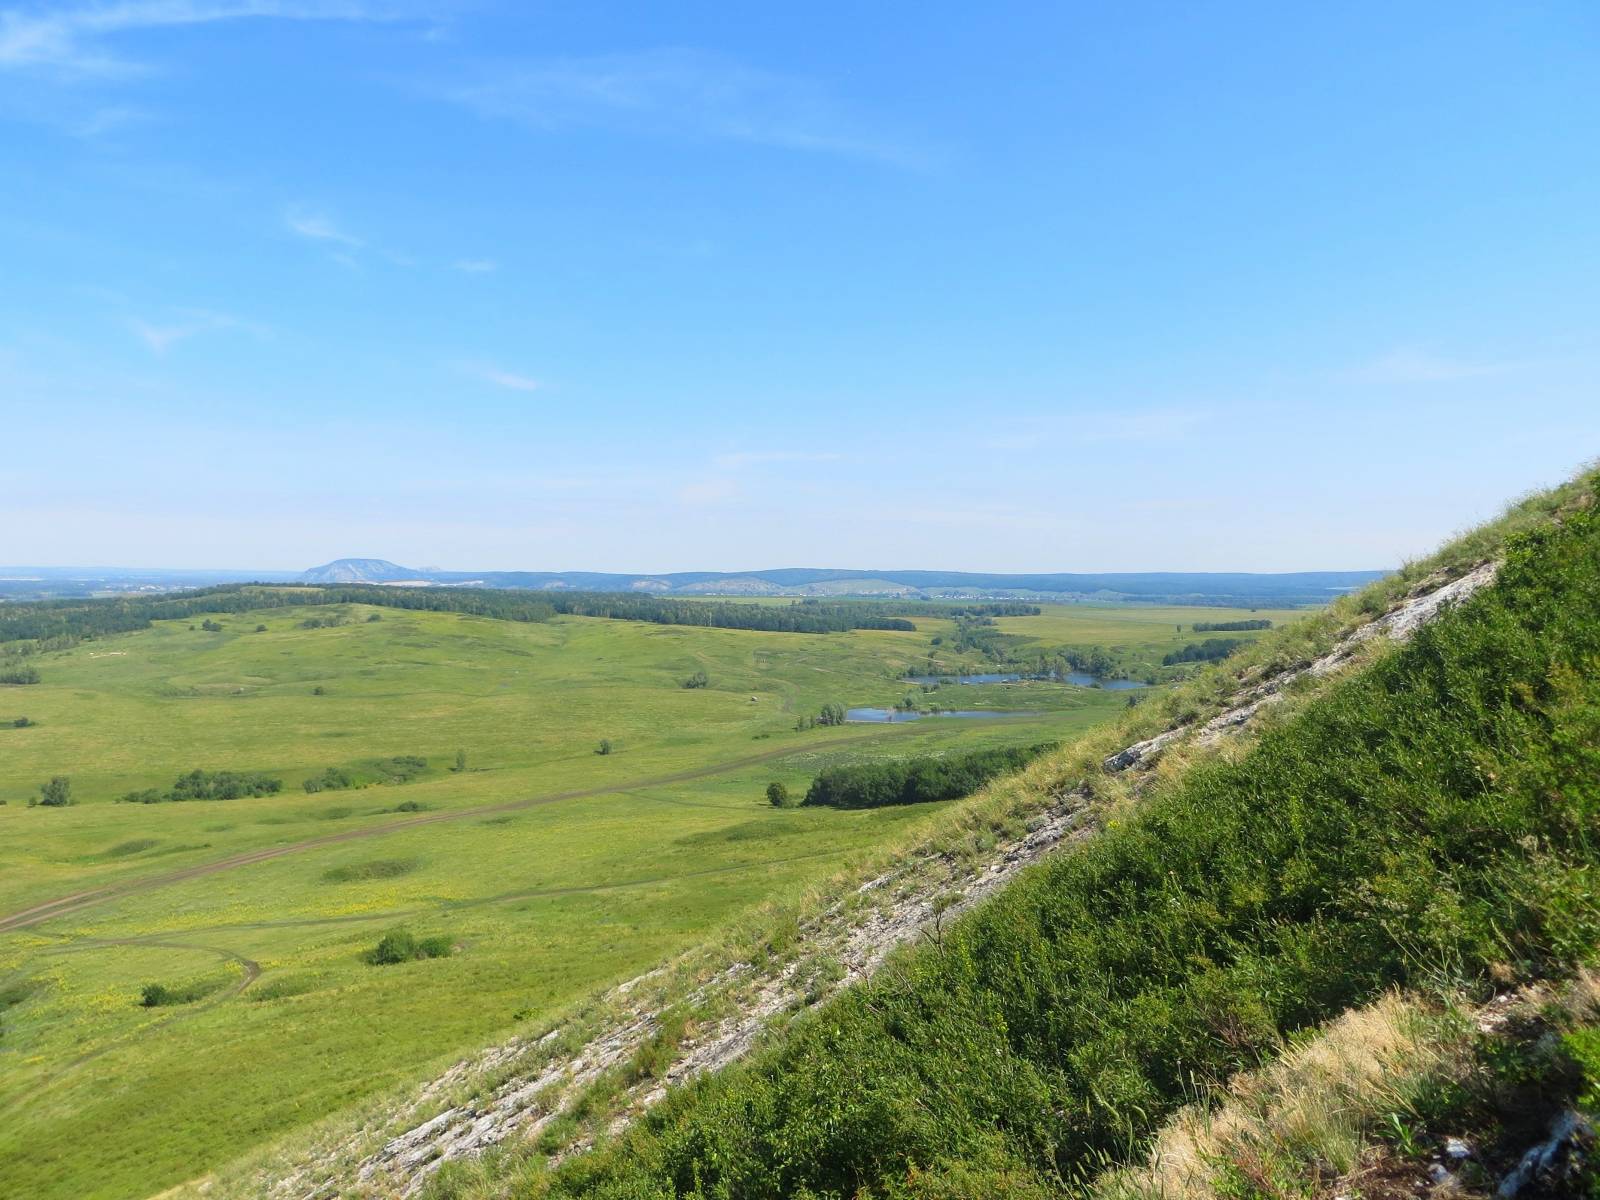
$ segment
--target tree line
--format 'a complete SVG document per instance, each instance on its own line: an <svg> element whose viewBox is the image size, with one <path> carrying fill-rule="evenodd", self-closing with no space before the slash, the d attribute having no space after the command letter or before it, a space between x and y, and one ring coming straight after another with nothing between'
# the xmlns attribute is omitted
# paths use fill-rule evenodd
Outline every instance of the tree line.
<svg viewBox="0 0 1600 1200"><path fill-rule="evenodd" d="M191 619L203 614L236 613L267 609L360 604L407 610L453 612L505 620L544 622L557 615L575 615L672 625L805 633L841 632L855 629L915 631L908 614L955 617L981 622L995 615L1026 615L1040 610L1032 605L945 606L899 602L821 602L807 600L788 605L761 605L620 593L572 592L553 593L511 589L401 588L373 585L280 586L230 583L167 595L55 600L0 606L0 643L10 643L9 655L68 648L83 640L149 628L154 621ZM320 615L306 618L314 624L332 623Z"/></svg>
<svg viewBox="0 0 1600 1200"><path fill-rule="evenodd" d="M178 776L171 788L164 791L154 788L129 792L118 798L119 802L149 804L167 802L226 800L275 794L281 790L282 782L261 772L207 771L196 769Z"/></svg>
<svg viewBox="0 0 1600 1200"><path fill-rule="evenodd" d="M993 778L1021 769L1040 755L1055 747L1056 743L1043 743L1029 746L995 748L950 755L830 767L817 774L801 803L805 806L823 806L844 809L863 809L953 799L975 793Z"/></svg>
<svg viewBox="0 0 1600 1200"><path fill-rule="evenodd" d="M1194 622L1190 628L1194 633L1266 630L1272 628L1272 621L1268 619L1248 619L1241 620L1214 622Z"/></svg>
<svg viewBox="0 0 1600 1200"><path fill-rule="evenodd" d="M1239 647L1247 643L1248 639L1232 638L1212 638L1199 643L1190 643L1180 650L1171 652L1163 657L1163 665L1175 665L1180 663L1214 661L1226 657Z"/></svg>

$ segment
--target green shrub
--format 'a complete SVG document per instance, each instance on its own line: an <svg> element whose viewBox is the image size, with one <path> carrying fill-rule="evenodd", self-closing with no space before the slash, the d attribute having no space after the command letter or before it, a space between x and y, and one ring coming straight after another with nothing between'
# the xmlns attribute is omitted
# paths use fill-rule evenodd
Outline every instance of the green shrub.
<svg viewBox="0 0 1600 1200"><path fill-rule="evenodd" d="M792 798L786 785L779 781L773 781L768 784L765 794L768 801L774 808L787 808L792 806Z"/></svg>
<svg viewBox="0 0 1600 1200"><path fill-rule="evenodd" d="M354 775L344 768L330 766L324 769L321 775L304 780L303 787L307 793L315 793L324 790L339 790L357 786L357 781Z"/></svg>
<svg viewBox="0 0 1600 1200"><path fill-rule="evenodd" d="M58 775L53 777L41 786L41 791L38 800L39 805L50 807L64 807L72 804L71 785L68 777Z"/></svg>
<svg viewBox="0 0 1600 1200"><path fill-rule="evenodd" d="M220 977L171 986L158 983L145 984L141 990L140 1006L150 1008L185 1005L203 999L227 986L229 981Z"/></svg>
<svg viewBox="0 0 1600 1200"><path fill-rule="evenodd" d="M42 678L36 668L30 666L6 670L0 673L0 684L15 685L31 685L38 684Z"/></svg>
<svg viewBox="0 0 1600 1200"><path fill-rule="evenodd" d="M359 882L395 878L408 874L417 869L419 863L415 860L373 860L368 862L331 868L323 873L323 880L330 883Z"/></svg>
<svg viewBox="0 0 1600 1200"><path fill-rule="evenodd" d="M449 956L453 950L453 940L447 935L436 935L420 938L403 929L387 932L376 946L365 954L365 960L371 965L392 965L401 963Z"/></svg>

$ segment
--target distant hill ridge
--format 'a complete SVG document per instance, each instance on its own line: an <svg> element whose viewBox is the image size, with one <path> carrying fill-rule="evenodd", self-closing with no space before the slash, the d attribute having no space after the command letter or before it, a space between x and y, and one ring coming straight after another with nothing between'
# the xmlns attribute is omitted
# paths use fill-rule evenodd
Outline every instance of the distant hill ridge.
<svg viewBox="0 0 1600 1200"><path fill-rule="evenodd" d="M956 571L789 568L739 572L710 571L645 574L594 572L466 572L407 567L378 558L343 558L303 572L302 582L321 584L348 583L409 584L503 588L761 596L884 596L937 599L1020 596L1059 600L1087 600L1287 606L1323 602L1381 577L1383 571L1334 571L1279 573L1210 572L1062 573L981 573Z"/></svg>

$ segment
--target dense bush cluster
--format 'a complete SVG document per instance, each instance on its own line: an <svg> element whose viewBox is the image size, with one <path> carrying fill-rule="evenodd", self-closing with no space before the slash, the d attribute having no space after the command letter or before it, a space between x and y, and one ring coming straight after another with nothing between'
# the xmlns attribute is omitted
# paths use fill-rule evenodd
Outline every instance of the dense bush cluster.
<svg viewBox="0 0 1600 1200"><path fill-rule="evenodd" d="M146 984L141 990L140 1006L150 1008L183 1005L200 1000L226 986L226 981L221 979L211 979L170 986L158 983Z"/></svg>
<svg viewBox="0 0 1600 1200"><path fill-rule="evenodd" d="M347 769L330 765L318 775L305 779L302 788L308 793L316 793L325 790L339 790L356 786L357 782L356 777Z"/></svg>
<svg viewBox="0 0 1600 1200"><path fill-rule="evenodd" d="M449 935L436 935L420 938L401 928L385 934L378 944L365 954L365 960L372 965L391 965L412 961L449 956L453 949L453 941Z"/></svg>
<svg viewBox="0 0 1600 1200"><path fill-rule="evenodd" d="M171 788L165 791L153 788L130 792L118 798L121 803L145 803L226 800L275 794L281 790L282 782L261 772L207 771L195 769L178 777Z"/></svg>
<svg viewBox="0 0 1600 1200"><path fill-rule="evenodd" d="M607 1149L562 1163L547 1195L589 1198L783 1195L829 1197L1064 1194L1092 1171L1128 1158L1175 1109L1274 1051L1282 1038L1395 986L1447 978L1471 982L1509 965L1522 974L1562 971L1593 952L1600 937L1600 645L1600 521L1586 511L1514 542L1496 585L1422 629L1415 639L1265 733L1248 756L1195 768L1148 799L1138 814L1029 873L941 936L803 1018L768 1052L675 1092Z"/></svg>
<svg viewBox="0 0 1600 1200"><path fill-rule="evenodd" d="M29 666L11 668L0 672L0 684L13 685L28 685L39 684L41 677L36 668Z"/></svg>
<svg viewBox="0 0 1600 1200"><path fill-rule="evenodd" d="M829 767L818 774L810 786L801 805L859 809L953 799L975 793L992 778L1018 770L1055 745L1050 743L1024 747L1004 747L943 756Z"/></svg>
<svg viewBox="0 0 1600 1200"><path fill-rule="evenodd" d="M1227 638L1211 638L1199 643L1191 643L1179 650L1168 653L1162 659L1163 665L1169 666L1183 663L1215 661L1226 657L1239 647L1246 644L1247 639Z"/></svg>

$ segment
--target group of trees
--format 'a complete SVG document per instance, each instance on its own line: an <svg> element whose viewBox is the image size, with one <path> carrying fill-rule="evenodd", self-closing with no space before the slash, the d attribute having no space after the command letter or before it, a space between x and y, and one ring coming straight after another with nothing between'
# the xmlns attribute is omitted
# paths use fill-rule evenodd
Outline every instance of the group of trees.
<svg viewBox="0 0 1600 1200"><path fill-rule="evenodd" d="M816 776L801 803L805 806L822 806L846 809L862 809L952 799L971 794L997 776L1018 770L1056 744L1046 743L1030 746L995 748L937 757L924 757L896 761L829 767ZM770 786L767 797L775 804Z"/></svg>
<svg viewBox="0 0 1600 1200"><path fill-rule="evenodd" d="M40 795L34 800L30 801L30 805L35 804L46 807L66 807L73 803L69 777L56 775L41 786Z"/></svg>
<svg viewBox="0 0 1600 1200"><path fill-rule="evenodd" d="M120 803L148 803L227 800L276 794L283 788L280 780L260 772L208 771L196 769L179 776L171 788L164 791L154 788L129 792L118 798Z"/></svg>
<svg viewBox="0 0 1600 1200"><path fill-rule="evenodd" d="M1162 660L1163 665L1169 666L1183 663L1215 661L1226 657L1239 647L1247 643L1248 639L1234 638L1211 638L1199 643L1190 643L1182 649L1168 653Z"/></svg>
<svg viewBox="0 0 1600 1200"><path fill-rule="evenodd" d="M41 678L37 669L31 666L21 666L8 668L0 671L0 684L17 685L29 685L38 684Z"/></svg>
<svg viewBox="0 0 1600 1200"><path fill-rule="evenodd" d="M308 793L315 793L325 790L341 790L357 786L357 779L349 770L339 767L329 766L318 775L305 779L302 788Z"/></svg>
<svg viewBox="0 0 1600 1200"><path fill-rule="evenodd" d="M221 623L211 619L206 619L201 622L200 628L204 631L211 632L221 632L224 628Z"/></svg>
<svg viewBox="0 0 1600 1200"><path fill-rule="evenodd" d="M407 930L399 929L385 934L375 947L365 953L365 960L372 965L392 965L406 962L449 956L453 949L453 939L448 935L436 935L418 938Z"/></svg>
<svg viewBox="0 0 1600 1200"><path fill-rule="evenodd" d="M703 689L709 687L709 677L704 670L697 670L682 682L682 687L686 689Z"/></svg>
<svg viewBox="0 0 1600 1200"><path fill-rule="evenodd" d="M1264 630L1272 628L1272 621L1268 619L1249 619L1243 620L1212 622L1194 622L1190 628L1194 633L1209 632L1220 632Z"/></svg>
<svg viewBox="0 0 1600 1200"><path fill-rule="evenodd" d="M802 731L818 727L842 726L847 720L847 709L839 702L828 702L823 705L818 714L802 716L797 722L795 728Z"/></svg>

